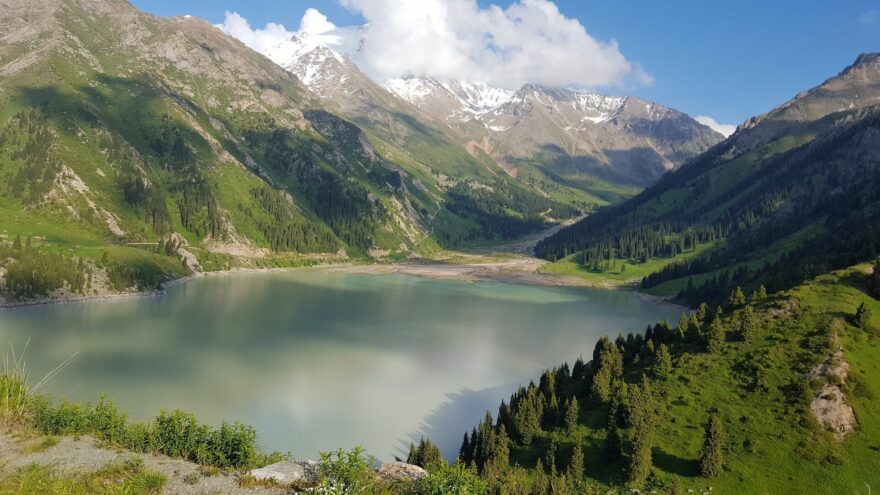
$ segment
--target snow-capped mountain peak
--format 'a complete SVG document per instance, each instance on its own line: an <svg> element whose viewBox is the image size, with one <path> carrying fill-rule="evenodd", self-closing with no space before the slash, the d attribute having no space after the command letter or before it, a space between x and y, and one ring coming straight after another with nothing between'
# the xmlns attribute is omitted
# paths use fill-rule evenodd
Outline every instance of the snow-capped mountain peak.
<svg viewBox="0 0 880 495"><path fill-rule="evenodd" d="M417 106L423 105L428 98L447 100L453 105L451 116L471 115L476 117L492 110L504 104L513 96L513 92L484 83L449 80L442 80L425 77L409 77L386 80L383 84L386 89L400 98Z"/></svg>

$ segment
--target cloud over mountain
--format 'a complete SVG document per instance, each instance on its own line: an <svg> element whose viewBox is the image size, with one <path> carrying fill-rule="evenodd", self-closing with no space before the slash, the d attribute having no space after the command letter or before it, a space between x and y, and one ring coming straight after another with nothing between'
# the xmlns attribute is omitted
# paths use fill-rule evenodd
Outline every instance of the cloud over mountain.
<svg viewBox="0 0 880 495"><path fill-rule="evenodd" d="M591 36L578 20L565 17L550 0L521 0L504 9L494 4L482 9L475 0L340 0L345 7L362 15L366 23L359 26L337 27L316 9L307 9L298 31L290 31L280 24L271 23L260 29L254 29L238 13L228 12L220 28L279 63L286 62L291 36L307 33L316 41L349 54L364 71L378 80L415 75L484 82L513 90L527 82L550 86L574 86L587 88L652 84L652 79L639 65L625 58L615 40L601 41Z"/></svg>
<svg viewBox="0 0 880 495"><path fill-rule="evenodd" d="M736 125L726 124L721 124L711 117L703 115L700 115L693 118L700 123L707 126L726 137L730 136L734 133L736 129Z"/></svg>

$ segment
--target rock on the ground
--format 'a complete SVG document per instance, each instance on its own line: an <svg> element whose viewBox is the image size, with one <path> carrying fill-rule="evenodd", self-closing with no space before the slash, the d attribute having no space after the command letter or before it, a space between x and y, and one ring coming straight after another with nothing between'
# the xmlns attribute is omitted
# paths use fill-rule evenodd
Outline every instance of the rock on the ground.
<svg viewBox="0 0 880 495"><path fill-rule="evenodd" d="M268 480L273 479L277 482L287 484L302 482L309 483L314 481L318 474L318 464L313 461L281 461L261 468L252 470L248 473L258 480Z"/></svg>
<svg viewBox="0 0 880 495"><path fill-rule="evenodd" d="M422 468L418 466L401 462L392 462L381 466L377 473L380 479L384 481L416 481L427 477L427 472Z"/></svg>

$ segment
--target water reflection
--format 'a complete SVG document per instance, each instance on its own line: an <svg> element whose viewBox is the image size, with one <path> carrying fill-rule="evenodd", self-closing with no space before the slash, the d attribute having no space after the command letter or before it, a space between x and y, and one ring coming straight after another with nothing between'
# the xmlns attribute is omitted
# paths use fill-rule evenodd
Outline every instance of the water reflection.
<svg viewBox="0 0 880 495"><path fill-rule="evenodd" d="M27 359L33 374L41 375L77 351L77 359L51 384L53 393L78 400L94 400L99 392L106 392L137 419L148 419L161 409L184 408L213 423L230 417L256 426L266 448L288 450L299 456L314 456L317 451L360 444L382 459L404 454L409 442L424 434L438 443L445 454L455 455L462 435L521 383L532 379L544 367L590 353L599 335L640 329L657 320L679 316L671 308L647 303L630 294L610 291L432 280L398 275L374 276L316 272L292 272L209 277L173 288L167 296L104 301L0 311L0 341L20 345L31 338Z"/></svg>

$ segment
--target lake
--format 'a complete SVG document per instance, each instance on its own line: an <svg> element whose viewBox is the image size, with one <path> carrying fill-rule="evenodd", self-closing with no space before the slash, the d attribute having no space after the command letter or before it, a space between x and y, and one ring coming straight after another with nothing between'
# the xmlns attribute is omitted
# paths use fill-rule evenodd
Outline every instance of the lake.
<svg viewBox="0 0 880 495"><path fill-rule="evenodd" d="M33 382L75 353L77 357L49 385L53 396L92 402L103 391L134 419L147 420L160 410L180 408L194 413L203 421L239 420L257 427L263 447L292 452L295 456L314 458L319 451L361 445L382 461L405 455L409 442L426 434L450 457L456 456L461 436L521 384L537 378L544 368L590 355L599 336L641 330L664 317L676 322L680 312L672 306L651 303L627 292L596 289L550 287L427 279L404 275L366 275L309 271L231 274L204 277L170 288L165 296L101 300L0 311L0 344L21 348L30 340L25 357Z"/></svg>

